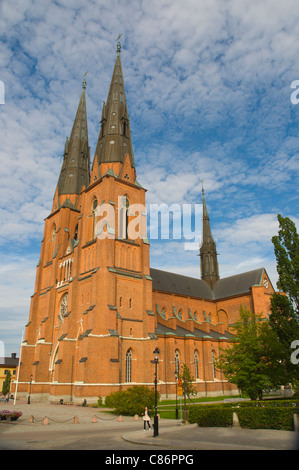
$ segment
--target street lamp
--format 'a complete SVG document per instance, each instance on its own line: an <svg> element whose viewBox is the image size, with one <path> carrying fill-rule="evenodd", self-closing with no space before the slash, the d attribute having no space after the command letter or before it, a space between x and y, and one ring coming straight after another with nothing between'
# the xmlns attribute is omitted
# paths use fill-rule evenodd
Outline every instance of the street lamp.
<svg viewBox="0 0 299 470"><path fill-rule="evenodd" d="M155 365L155 373L154 377L155 391L155 406L154 425L154 432L153 437L157 437L159 434L159 427L157 411L157 366L159 362L159 354L160 352L157 346L153 352L153 353L155 356L153 361L152 361Z"/></svg>
<svg viewBox="0 0 299 470"><path fill-rule="evenodd" d="M178 419L178 410L177 395L177 384L179 375L179 371L176 369L174 373L176 382L176 415L175 413L176 419Z"/></svg>
<svg viewBox="0 0 299 470"><path fill-rule="evenodd" d="M31 373L29 385L29 393L28 397L27 404L30 404L30 397L31 391L32 377L33 377Z"/></svg>

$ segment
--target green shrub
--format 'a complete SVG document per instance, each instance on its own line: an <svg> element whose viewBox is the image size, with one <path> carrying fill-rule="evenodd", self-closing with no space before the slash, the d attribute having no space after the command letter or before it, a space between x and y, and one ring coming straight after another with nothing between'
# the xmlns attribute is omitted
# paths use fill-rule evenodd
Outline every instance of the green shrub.
<svg viewBox="0 0 299 470"><path fill-rule="evenodd" d="M261 429L294 430L294 413L299 414L298 402L293 401L273 402L263 401L262 404L258 402L243 402L238 404L234 403L219 405L194 405L189 408L189 415L188 419L190 423L196 423L200 426L205 427L223 427L232 425L232 420L233 412L236 412L241 427L251 429Z"/></svg>
<svg viewBox="0 0 299 470"><path fill-rule="evenodd" d="M98 399L98 403L97 401L98 406L102 406L103 401L102 397L99 396Z"/></svg>
<svg viewBox="0 0 299 470"><path fill-rule="evenodd" d="M115 414L133 416L137 414L142 415L146 406L150 413L153 408L155 403L155 391L148 388L144 386L134 386L126 390L114 392L107 396L105 400L105 405L110 408L113 408ZM159 399L159 393L158 395L158 401Z"/></svg>
<svg viewBox="0 0 299 470"><path fill-rule="evenodd" d="M276 407L272 407L268 407L260 408L253 408L247 407L237 409L237 413L239 420L240 426L244 428L253 429L266 429L285 430L294 431L294 409L290 408Z"/></svg>
<svg viewBox="0 0 299 470"><path fill-rule="evenodd" d="M229 408L222 407L216 406L210 406L210 405L203 407L194 405L196 406L190 406L189 410L188 421L191 423L196 423L200 426L205 427L225 427L232 426L232 422L233 410Z"/></svg>

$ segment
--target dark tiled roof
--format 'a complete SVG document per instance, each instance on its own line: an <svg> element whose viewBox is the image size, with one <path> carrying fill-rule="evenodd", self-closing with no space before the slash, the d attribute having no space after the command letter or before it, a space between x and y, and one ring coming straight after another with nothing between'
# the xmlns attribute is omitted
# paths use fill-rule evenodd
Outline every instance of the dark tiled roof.
<svg viewBox="0 0 299 470"><path fill-rule="evenodd" d="M216 300L237 295L248 293L253 285L258 285L260 284L264 268L260 268L255 270L221 279L216 282L213 291L206 282L200 279L190 277L163 271L157 269L151 268L150 273L153 283L153 290L157 290L159 291L209 300Z"/></svg>
<svg viewBox="0 0 299 470"><path fill-rule="evenodd" d="M181 275L159 270L152 268L151 267L150 272L151 277L153 280L153 290L157 290L165 292L179 294L193 297L209 299L213 300L213 293L211 289L207 283L203 280Z"/></svg>
<svg viewBox="0 0 299 470"><path fill-rule="evenodd" d="M260 268L255 270L221 279L218 281L216 283L213 290L215 299L219 299L236 295L243 294L249 292L250 288L255 285L260 285L264 268Z"/></svg>
<svg viewBox="0 0 299 470"><path fill-rule="evenodd" d="M7 357L0 357L0 366L14 367L18 366L19 360L19 358Z"/></svg>

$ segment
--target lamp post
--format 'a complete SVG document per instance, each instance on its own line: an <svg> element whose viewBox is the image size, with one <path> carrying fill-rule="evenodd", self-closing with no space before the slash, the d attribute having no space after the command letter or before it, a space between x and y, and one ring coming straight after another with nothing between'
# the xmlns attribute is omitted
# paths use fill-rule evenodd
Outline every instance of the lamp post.
<svg viewBox="0 0 299 470"><path fill-rule="evenodd" d="M174 373L176 382L176 415L175 413L176 419L178 419L178 411L177 396L177 385L179 373L180 372L176 369Z"/></svg>
<svg viewBox="0 0 299 470"><path fill-rule="evenodd" d="M30 404L30 397L31 391L32 377L33 377L31 373L29 385L29 393L28 397L27 404Z"/></svg>
<svg viewBox="0 0 299 470"><path fill-rule="evenodd" d="M159 427L157 411L157 366L159 362L159 354L160 352L157 346L153 352L154 356L155 355L153 363L155 364L155 373L154 377L155 391L155 406L154 425L154 432L153 437L157 437L159 434Z"/></svg>

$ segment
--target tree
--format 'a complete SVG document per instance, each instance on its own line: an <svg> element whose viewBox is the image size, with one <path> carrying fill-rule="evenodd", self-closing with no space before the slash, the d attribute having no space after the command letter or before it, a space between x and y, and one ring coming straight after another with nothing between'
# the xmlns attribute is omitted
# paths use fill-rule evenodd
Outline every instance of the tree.
<svg viewBox="0 0 299 470"><path fill-rule="evenodd" d="M4 396L7 395L10 391L11 376L11 372L9 370L6 374L5 381L3 383L2 389L2 393Z"/></svg>
<svg viewBox="0 0 299 470"><path fill-rule="evenodd" d="M282 293L274 293L271 299L271 315L269 320L272 330L276 333L280 346L280 359L288 373L288 378L287 382L299 381L299 370L298 365L292 363L291 359L292 351L291 346L294 340L299 340L299 237L294 222L287 217L283 218L280 214L278 215L279 227L278 235L272 237L277 264L277 270L279 277L277 286Z"/></svg>
<svg viewBox="0 0 299 470"><path fill-rule="evenodd" d="M190 369L187 364L181 364L179 372L179 378L182 379L183 391L184 397L186 397L191 398L189 397L194 396L198 393L196 389L193 385L194 380L195 380L191 373Z"/></svg>
<svg viewBox="0 0 299 470"><path fill-rule="evenodd" d="M299 237L296 228L295 223L287 217L284 218L278 213L279 228L278 235L272 237L272 241L277 262L277 270L279 277L277 284L277 288L287 295L292 306L290 313L296 313L298 322L299 308Z"/></svg>
<svg viewBox="0 0 299 470"><path fill-rule="evenodd" d="M182 364L180 367L179 372L179 376L178 378L182 380L182 384L184 400L184 414L183 421L186 422L187 420L187 410L186 399L188 396L189 400L191 396L195 396L197 393L196 389L193 385L192 382L194 382L194 378L191 374L190 368L186 364Z"/></svg>
<svg viewBox="0 0 299 470"><path fill-rule="evenodd" d="M222 351L216 363L217 368L219 368L230 382L236 384L239 389L248 394L253 401L258 398L262 399L263 390L267 388L272 388L276 380L272 365L269 361L265 353L265 339L270 337L266 335L267 325L261 315L254 314L247 309L240 307L240 319L234 326L234 330L235 336L231 345L226 349Z"/></svg>

